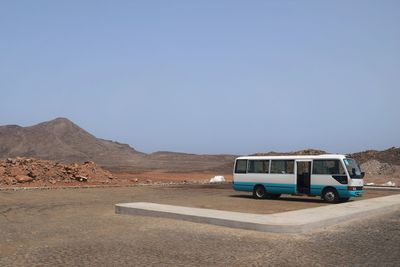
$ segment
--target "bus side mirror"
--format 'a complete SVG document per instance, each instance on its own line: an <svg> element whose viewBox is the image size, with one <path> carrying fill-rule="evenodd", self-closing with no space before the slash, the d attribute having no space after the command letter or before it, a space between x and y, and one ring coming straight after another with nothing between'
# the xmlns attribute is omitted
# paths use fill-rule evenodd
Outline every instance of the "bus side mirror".
<svg viewBox="0 0 400 267"><path fill-rule="evenodd" d="M361 178L364 178L365 174L365 172L361 172Z"/></svg>

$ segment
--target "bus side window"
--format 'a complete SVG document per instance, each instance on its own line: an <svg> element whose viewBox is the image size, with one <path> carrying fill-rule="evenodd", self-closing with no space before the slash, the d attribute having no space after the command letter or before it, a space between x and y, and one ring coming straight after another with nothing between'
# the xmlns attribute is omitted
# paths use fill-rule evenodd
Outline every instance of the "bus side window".
<svg viewBox="0 0 400 267"><path fill-rule="evenodd" d="M338 160L314 160L313 163L313 174L317 174L322 175L326 174L331 175L344 175L345 171L340 161Z"/></svg>
<svg viewBox="0 0 400 267"><path fill-rule="evenodd" d="M287 160L286 163L286 173L290 174L294 174L294 161L292 160Z"/></svg>
<svg viewBox="0 0 400 267"><path fill-rule="evenodd" d="M269 171L269 160L249 160L248 173L268 173Z"/></svg>
<svg viewBox="0 0 400 267"><path fill-rule="evenodd" d="M271 173L280 174L293 174L294 172L294 161L292 160L271 160Z"/></svg>
<svg viewBox="0 0 400 267"><path fill-rule="evenodd" d="M236 162L235 169L235 173L247 173L247 160L237 160Z"/></svg>

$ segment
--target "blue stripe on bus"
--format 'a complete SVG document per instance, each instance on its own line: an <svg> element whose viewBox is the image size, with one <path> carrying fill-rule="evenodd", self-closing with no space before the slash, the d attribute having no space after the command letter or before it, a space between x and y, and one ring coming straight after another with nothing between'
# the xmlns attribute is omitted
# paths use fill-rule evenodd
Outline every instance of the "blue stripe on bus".
<svg viewBox="0 0 400 267"><path fill-rule="evenodd" d="M295 194L297 189L296 184L283 184L275 183L243 182L234 182L233 189L237 191L241 191L252 192L255 185L261 184L265 187L267 191L271 193L282 194ZM310 195L320 196L324 188L328 186L333 187L338 191L340 197L354 197L363 195L363 190L351 191L347 190L347 186L343 185L310 185Z"/></svg>
<svg viewBox="0 0 400 267"><path fill-rule="evenodd" d="M268 183L264 183L244 182L235 182L233 185L234 190L241 191L252 192L255 185L258 184L262 184L265 188L269 188L266 190L271 193L292 194L296 193L296 185L292 184L286 184Z"/></svg>

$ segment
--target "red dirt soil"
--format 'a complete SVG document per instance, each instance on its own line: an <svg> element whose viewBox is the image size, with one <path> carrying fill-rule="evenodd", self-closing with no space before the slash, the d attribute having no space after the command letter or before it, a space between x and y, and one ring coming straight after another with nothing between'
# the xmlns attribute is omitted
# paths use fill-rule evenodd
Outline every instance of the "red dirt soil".
<svg viewBox="0 0 400 267"><path fill-rule="evenodd" d="M139 184L168 183L190 183L194 182L206 183L213 177L217 175L221 175L221 173L179 173L155 171L136 173L112 173L102 168L93 162L89 161L82 164L73 163L71 164L63 164L53 161L19 157L17 158L11 158L0 161L0 187L6 188L23 187L73 187L102 185L103 186L123 186ZM222 174L228 182L232 180L232 174Z"/></svg>

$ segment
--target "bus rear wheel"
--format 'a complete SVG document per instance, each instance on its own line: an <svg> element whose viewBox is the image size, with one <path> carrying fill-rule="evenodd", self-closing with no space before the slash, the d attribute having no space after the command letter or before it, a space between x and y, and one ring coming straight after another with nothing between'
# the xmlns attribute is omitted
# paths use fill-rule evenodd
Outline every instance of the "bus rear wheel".
<svg viewBox="0 0 400 267"><path fill-rule="evenodd" d="M339 195L336 189L332 188L328 188L323 191L322 196L323 200L328 203L338 203L339 201Z"/></svg>
<svg viewBox="0 0 400 267"><path fill-rule="evenodd" d="M258 185L254 187L253 192L253 197L257 199L263 199L267 197L267 193L264 186L262 185Z"/></svg>

